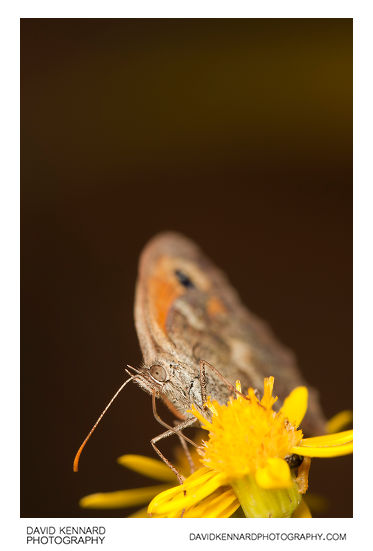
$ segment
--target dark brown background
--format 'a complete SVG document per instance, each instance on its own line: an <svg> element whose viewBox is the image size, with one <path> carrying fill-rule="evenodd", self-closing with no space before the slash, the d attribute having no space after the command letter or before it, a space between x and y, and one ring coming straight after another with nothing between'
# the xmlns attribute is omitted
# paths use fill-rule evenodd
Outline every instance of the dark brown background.
<svg viewBox="0 0 373 551"><path fill-rule="evenodd" d="M140 486L146 481L116 465L116 457L124 453L153 453L148 439L162 431L152 417L150 399L135 386L128 386L84 451L79 474L72 474L72 461L76 448L104 405L122 381L124 364L138 365L141 359L133 322L133 299L138 256L145 242L158 231L171 228L191 236L228 273L247 306L270 322L281 339L295 350L307 379L322 390L322 402L327 416L352 405L352 20L21 20L22 290L22 477L21 516L123 516L125 512L80 511L76 502L86 493ZM331 506L323 516L352 516L352 458L314 460L311 472L312 491L326 495Z"/></svg>

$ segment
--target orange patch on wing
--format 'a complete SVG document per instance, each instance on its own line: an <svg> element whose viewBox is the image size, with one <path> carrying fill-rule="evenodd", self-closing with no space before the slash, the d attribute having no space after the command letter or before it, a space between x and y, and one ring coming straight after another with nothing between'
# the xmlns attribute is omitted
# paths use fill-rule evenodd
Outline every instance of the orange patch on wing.
<svg viewBox="0 0 373 551"><path fill-rule="evenodd" d="M149 297L153 313L156 321L160 328L164 331L168 313L174 301L183 294L183 290L177 281L167 265L167 259L161 259L153 276L149 281Z"/></svg>
<svg viewBox="0 0 373 551"><path fill-rule="evenodd" d="M216 297L212 297L208 300L207 305L207 310L209 317L213 317L218 314L226 312L226 309L220 300Z"/></svg>

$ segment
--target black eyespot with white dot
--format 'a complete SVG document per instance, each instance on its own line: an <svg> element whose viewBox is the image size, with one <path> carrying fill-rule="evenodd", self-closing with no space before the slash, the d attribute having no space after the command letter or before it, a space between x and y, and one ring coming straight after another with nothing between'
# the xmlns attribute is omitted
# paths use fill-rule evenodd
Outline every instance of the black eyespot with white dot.
<svg viewBox="0 0 373 551"><path fill-rule="evenodd" d="M180 283L186 288L195 288L195 286L193 282L190 278L190 277L180 270L179 271L178 269L174 271L174 273Z"/></svg>

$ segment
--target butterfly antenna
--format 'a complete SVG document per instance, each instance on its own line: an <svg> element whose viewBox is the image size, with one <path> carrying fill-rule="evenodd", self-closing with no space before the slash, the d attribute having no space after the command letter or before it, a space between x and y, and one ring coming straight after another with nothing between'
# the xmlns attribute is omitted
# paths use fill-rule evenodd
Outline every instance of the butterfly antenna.
<svg viewBox="0 0 373 551"><path fill-rule="evenodd" d="M124 370L128 373L129 373L128 369L133 371L137 374L141 375L141 371L137 369L130 365L127 365L127 368L129 368Z"/></svg>
<svg viewBox="0 0 373 551"><path fill-rule="evenodd" d="M105 414L106 412L120 393L127 384L135 378L132 376L124 382L116 392L100 415L88 434L81 445L76 454L74 459L73 466L73 471L76 472L78 471L78 468L80 456L87 442Z"/></svg>

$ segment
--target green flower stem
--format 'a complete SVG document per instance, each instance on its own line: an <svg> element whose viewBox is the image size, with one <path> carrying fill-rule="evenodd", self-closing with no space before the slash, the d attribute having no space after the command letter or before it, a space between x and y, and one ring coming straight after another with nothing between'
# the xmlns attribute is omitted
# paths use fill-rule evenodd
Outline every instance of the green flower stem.
<svg viewBox="0 0 373 551"><path fill-rule="evenodd" d="M284 489L275 489L271 490L261 488L256 482L254 476L247 476L230 482L236 495L247 518L289 518L301 501L302 497L299 493L297 486L294 480L291 487Z"/></svg>

